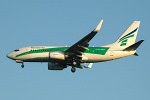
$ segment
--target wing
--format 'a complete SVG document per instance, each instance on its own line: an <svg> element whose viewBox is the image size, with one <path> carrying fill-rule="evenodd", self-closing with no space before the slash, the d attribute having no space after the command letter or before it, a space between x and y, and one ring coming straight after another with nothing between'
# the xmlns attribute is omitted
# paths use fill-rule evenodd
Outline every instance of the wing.
<svg viewBox="0 0 150 100"><path fill-rule="evenodd" d="M103 20L101 20L97 27L90 33L80 40L65 51L65 55L66 54L71 57L74 58L82 59L80 58L82 58L82 54L86 51L84 50L88 50L89 43L92 38L97 34L97 31L98 33L100 29L103 22Z"/></svg>

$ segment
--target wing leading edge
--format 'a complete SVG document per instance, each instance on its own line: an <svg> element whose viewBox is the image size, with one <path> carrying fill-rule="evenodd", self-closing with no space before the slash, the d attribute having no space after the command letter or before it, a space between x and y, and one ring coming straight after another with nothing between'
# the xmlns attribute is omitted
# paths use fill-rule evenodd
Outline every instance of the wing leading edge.
<svg viewBox="0 0 150 100"><path fill-rule="evenodd" d="M76 43L69 48L64 52L68 53L72 53L70 54L77 52L75 51L81 52L81 53L85 51L89 45L88 43L90 42L90 41L99 31L103 22L103 20L101 20L97 27L90 33Z"/></svg>
<svg viewBox="0 0 150 100"><path fill-rule="evenodd" d="M99 31L103 22L103 21L102 19L95 29L83 38L77 42L65 51L65 55L66 53L69 57L70 55L71 60L72 59L78 58L79 61L82 57L82 54L86 51L84 50L88 50L89 43L90 41Z"/></svg>

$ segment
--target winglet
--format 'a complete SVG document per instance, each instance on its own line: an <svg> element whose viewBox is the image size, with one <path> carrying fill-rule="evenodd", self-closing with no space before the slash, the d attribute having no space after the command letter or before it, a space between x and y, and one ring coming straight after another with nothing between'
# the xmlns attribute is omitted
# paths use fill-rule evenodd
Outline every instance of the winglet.
<svg viewBox="0 0 150 100"><path fill-rule="evenodd" d="M103 20L101 20L97 27L94 29L94 32L99 32L100 29L103 22Z"/></svg>

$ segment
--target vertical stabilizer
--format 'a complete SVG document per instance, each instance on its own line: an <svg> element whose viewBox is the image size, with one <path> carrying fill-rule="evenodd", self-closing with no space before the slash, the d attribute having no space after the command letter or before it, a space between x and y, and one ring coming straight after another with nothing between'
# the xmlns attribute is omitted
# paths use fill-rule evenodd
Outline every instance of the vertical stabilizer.
<svg viewBox="0 0 150 100"><path fill-rule="evenodd" d="M136 39L137 35L139 29L140 21L134 21L129 27L121 36L122 37L118 37L120 38L114 43L110 45L106 45L114 48L123 49L130 46L130 45L134 44Z"/></svg>

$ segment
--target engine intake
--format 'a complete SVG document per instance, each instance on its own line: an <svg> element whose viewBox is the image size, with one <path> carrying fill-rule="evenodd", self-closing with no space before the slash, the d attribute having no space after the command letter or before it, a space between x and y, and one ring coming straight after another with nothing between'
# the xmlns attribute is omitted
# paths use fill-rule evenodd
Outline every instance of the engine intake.
<svg viewBox="0 0 150 100"><path fill-rule="evenodd" d="M48 70L63 70L63 69L67 67L62 64L52 63L48 62Z"/></svg>

